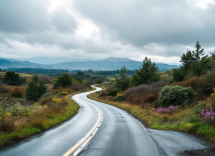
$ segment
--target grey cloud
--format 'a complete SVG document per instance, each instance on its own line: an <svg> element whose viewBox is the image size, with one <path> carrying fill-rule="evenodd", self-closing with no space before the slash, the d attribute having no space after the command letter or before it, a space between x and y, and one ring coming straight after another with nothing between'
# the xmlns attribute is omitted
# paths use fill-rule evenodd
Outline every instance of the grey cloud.
<svg viewBox="0 0 215 156"><path fill-rule="evenodd" d="M140 47L150 43L165 44L174 44L193 45L196 41L198 37L203 44L211 45L214 44L215 36L212 32L214 31L215 23L214 17L215 11L214 5L212 5L206 10L201 9L189 6L186 0L175 1L169 0L162 0L164 1L156 0L149 1L145 0L117 0L119 1L109 0L103 1L97 0L93 0L85 6L87 0L75 0L75 7L85 16L89 18L99 25L101 29L113 35L116 40L119 40L123 43L132 44Z"/></svg>

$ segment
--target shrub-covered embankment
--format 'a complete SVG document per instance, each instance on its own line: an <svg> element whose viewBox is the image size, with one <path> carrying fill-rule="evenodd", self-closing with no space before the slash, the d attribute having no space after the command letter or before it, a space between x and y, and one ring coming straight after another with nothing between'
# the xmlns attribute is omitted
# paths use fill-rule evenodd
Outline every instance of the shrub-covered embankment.
<svg viewBox="0 0 215 156"><path fill-rule="evenodd" d="M106 103L118 107L127 111L136 117L143 121L151 128L157 129L172 130L191 133L204 138L210 142L215 143L215 122L214 118L215 114L214 112L215 108L215 91L210 91L210 86L202 88L196 86L192 81L197 81L197 79L190 79L177 84L173 84L169 86L164 82L160 81L160 82L153 83L150 85L143 84L136 87L129 88L125 92L121 92L115 93L113 87L110 87L110 84L102 85L105 90L91 94L88 97L92 99ZM201 83L205 84L205 80L204 77L199 77L198 80L199 84L197 85L201 86ZM210 92L210 96L206 96Z"/></svg>
<svg viewBox="0 0 215 156"><path fill-rule="evenodd" d="M71 94L62 98L51 96L45 97L39 102L31 106L23 106L18 103L11 105L6 99L2 100L0 106L1 106L0 133L0 146L6 145L17 141L30 136L38 133L48 129L56 125L61 123L74 115L78 112L79 106L70 97L75 94Z"/></svg>

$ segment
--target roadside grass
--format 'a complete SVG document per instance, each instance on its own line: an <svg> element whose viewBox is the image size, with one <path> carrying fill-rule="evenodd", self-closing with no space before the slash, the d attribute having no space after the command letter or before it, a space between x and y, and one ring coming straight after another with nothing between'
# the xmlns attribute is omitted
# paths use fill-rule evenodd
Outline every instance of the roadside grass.
<svg viewBox="0 0 215 156"><path fill-rule="evenodd" d="M77 113L79 109L79 105L71 99L72 96L76 94L76 93L65 96L65 98L68 102L68 105L63 107L58 107L50 109L49 107L45 108L43 108L37 104L33 107L35 107L36 111L32 112L32 116L30 119L26 118L21 119L24 120L18 124L15 124L19 126L15 126L15 130L10 133L2 132L0 132L0 147L9 144L13 143L17 141L38 133L51 128L52 127L57 125L68 119Z"/></svg>
<svg viewBox="0 0 215 156"><path fill-rule="evenodd" d="M176 112L168 114L165 114L157 113L155 109L149 105L135 105L124 101L120 102L113 101L112 102L111 97L99 97L99 92L95 92L87 96L91 99L105 103L109 104L127 111L135 117L146 123L148 127L155 129L169 130L173 130L183 132L190 133L198 136L199 137L203 138L212 143L215 144L215 125L213 124L206 123L201 121L191 121L189 117L195 107L196 106L189 106L182 108L181 108Z"/></svg>

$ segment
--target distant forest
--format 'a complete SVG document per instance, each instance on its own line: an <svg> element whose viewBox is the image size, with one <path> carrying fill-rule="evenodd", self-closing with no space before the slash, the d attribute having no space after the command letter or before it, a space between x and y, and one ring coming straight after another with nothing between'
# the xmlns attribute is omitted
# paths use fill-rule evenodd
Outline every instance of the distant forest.
<svg viewBox="0 0 215 156"><path fill-rule="evenodd" d="M11 71L23 73L30 74L40 74L52 76L56 77L57 76L61 75L63 73L67 72L73 74L71 73L76 73L81 70L75 70L71 71L62 69L51 69L35 68L10 68L3 70L6 71ZM87 71L83 71L86 76L86 74L91 75L96 75L109 76L118 75L120 71L121 70L116 70L102 71L86 70ZM127 74L130 75L131 75L135 74L136 70L127 70Z"/></svg>

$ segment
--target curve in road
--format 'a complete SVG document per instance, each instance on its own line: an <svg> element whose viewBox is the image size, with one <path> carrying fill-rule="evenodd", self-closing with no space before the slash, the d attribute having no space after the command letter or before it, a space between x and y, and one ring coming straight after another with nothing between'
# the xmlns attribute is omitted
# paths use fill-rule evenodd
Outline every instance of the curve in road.
<svg viewBox="0 0 215 156"><path fill-rule="evenodd" d="M167 155L174 156L185 150L210 148L212 145L191 135L179 132L155 130L145 128L141 123L125 111L110 105L88 99L87 95L93 92L82 93L74 96L71 98L80 105L80 109L77 115L59 126L42 133L6 148L0 151L0 156L14 156L12 155L21 156L57 156L68 155L95 156L152 156ZM100 88L96 88L96 91L101 90Z"/></svg>

